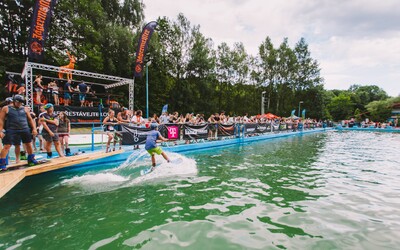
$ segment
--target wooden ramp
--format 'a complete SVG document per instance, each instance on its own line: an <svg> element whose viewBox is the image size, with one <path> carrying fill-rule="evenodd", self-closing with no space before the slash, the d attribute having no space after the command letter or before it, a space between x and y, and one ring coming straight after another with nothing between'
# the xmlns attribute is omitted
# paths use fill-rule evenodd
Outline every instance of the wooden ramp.
<svg viewBox="0 0 400 250"><path fill-rule="evenodd" d="M119 154L124 152L124 150L118 150L112 152L106 153L102 152L92 153L87 153L70 157L56 158L51 159L50 161L33 167L23 167L22 166L28 163L25 160L20 163L9 166L16 169L3 172L0 172L0 198L4 196L4 195L21 181L24 177L39 174L46 172L64 168L98 159L109 157L114 155ZM18 167L22 167L22 168L18 170Z"/></svg>

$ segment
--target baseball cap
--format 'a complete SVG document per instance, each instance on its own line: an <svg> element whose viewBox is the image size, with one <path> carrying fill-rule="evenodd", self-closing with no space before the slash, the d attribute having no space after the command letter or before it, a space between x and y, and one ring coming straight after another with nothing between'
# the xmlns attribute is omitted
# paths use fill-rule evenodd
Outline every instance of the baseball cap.
<svg viewBox="0 0 400 250"><path fill-rule="evenodd" d="M151 123L150 127L152 131L153 130L155 129L159 126L158 125L157 123Z"/></svg>
<svg viewBox="0 0 400 250"><path fill-rule="evenodd" d="M44 109L46 110L53 107L53 104L49 103L48 102L45 106L44 104Z"/></svg>
<svg viewBox="0 0 400 250"><path fill-rule="evenodd" d="M26 100L25 99L22 95L16 95L13 97L13 101L19 102L22 103Z"/></svg>

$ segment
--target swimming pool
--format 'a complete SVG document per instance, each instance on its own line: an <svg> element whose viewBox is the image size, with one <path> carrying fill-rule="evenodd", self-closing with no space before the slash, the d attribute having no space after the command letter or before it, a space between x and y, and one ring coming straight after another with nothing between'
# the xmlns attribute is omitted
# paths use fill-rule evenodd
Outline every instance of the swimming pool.
<svg viewBox="0 0 400 250"><path fill-rule="evenodd" d="M28 178L0 200L0 248L16 247L38 249L95 249L103 246L107 249L130 249L134 248L155 249L248 249L291 248L308 249L353 248L382 249L395 248L399 245L400 219L400 181L399 134L355 132L333 132L321 133L234 145L227 147L184 153L168 153L173 158L183 158L182 163L175 165L166 163L158 158L160 164L153 175L139 177L139 170L150 166L150 159L144 151L136 151L125 163L113 162L94 168L71 169Z"/></svg>

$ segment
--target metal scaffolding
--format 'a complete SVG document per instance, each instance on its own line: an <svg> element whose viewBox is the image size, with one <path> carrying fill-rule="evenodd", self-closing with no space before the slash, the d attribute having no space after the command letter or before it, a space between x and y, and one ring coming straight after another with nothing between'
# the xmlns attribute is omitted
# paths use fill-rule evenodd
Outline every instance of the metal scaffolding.
<svg viewBox="0 0 400 250"><path fill-rule="evenodd" d="M110 81L113 81L110 83L98 83L98 85L102 85L106 89L112 88L124 85L129 84L129 109L132 110L134 109L134 79L131 79L114 76L106 75L90 72L78 70L70 70L63 68L63 73L71 73L76 76L80 76ZM48 65L30 62L25 62L24 69L22 73L22 78L26 77L25 78L26 90L26 104L32 108L34 103L33 100L33 92L34 94L33 85L33 70L37 69L45 71L58 72L62 69L57 66Z"/></svg>

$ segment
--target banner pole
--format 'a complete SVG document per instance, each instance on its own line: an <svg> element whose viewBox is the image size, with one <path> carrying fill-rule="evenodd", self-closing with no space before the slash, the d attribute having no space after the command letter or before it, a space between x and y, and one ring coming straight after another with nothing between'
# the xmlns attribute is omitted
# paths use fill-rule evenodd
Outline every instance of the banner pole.
<svg viewBox="0 0 400 250"><path fill-rule="evenodd" d="M135 77L133 77L133 81L129 83L129 110L133 111L134 109L134 87Z"/></svg>

